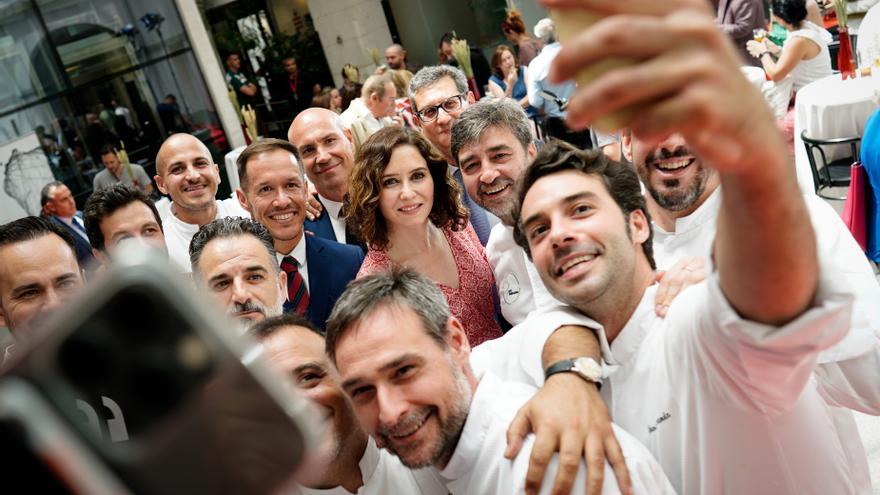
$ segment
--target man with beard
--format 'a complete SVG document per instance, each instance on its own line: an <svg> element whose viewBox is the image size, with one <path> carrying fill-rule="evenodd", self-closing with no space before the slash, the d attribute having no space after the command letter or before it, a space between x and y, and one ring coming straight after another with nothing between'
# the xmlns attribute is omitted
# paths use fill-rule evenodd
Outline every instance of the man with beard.
<svg viewBox="0 0 880 495"><path fill-rule="evenodd" d="M74 297L84 285L84 279L76 255L74 242L69 233L56 223L40 217L25 217L0 226L0 325L8 328L17 342L26 342L29 332L48 315ZM7 354L12 350L7 348Z"/></svg>
<svg viewBox="0 0 880 495"><path fill-rule="evenodd" d="M515 325L522 323L532 311L560 304L546 289L537 272L523 249L516 244L513 233L516 210L516 182L535 155L536 148L532 140L528 118L522 109L509 99L496 99L476 103L463 112L452 127L451 151L462 174L467 194L481 206L499 218L502 222L493 228L485 251L497 281L501 311L507 321ZM678 291L679 276L691 273L679 267L671 267L660 280L661 287L658 291L658 308L667 307Z"/></svg>
<svg viewBox="0 0 880 495"><path fill-rule="evenodd" d="M851 297L818 257L815 236L782 141L761 95L742 77L735 50L716 28L703 0L605 2L601 0L544 0L545 5L560 10L580 8L606 16L576 36L561 50L551 71L555 80L571 77L586 67L597 67L615 57L633 60L625 69L599 73L572 98L567 119L574 125L584 125L606 116L617 116L616 125L626 124L640 140L655 144L678 132L702 161L712 164L723 187L708 279L682 292L662 319L653 312L654 271L650 218L635 170L594 153L554 144L542 149L523 178L516 240L529 251L550 293L597 320L605 361L618 366L602 388L615 420L649 446L680 493L866 493L864 462L851 462L846 434L831 426L831 408L813 382L818 355L845 337L850 323ZM666 180L690 161L670 155L659 165ZM614 44L624 24L643 34ZM638 108L637 112L616 113L625 108Z"/></svg>
<svg viewBox="0 0 880 495"><path fill-rule="evenodd" d="M365 277L352 283L337 303L327 327L326 352L339 372L342 388L351 399L358 418L380 447L388 449L410 468L433 467L451 494L480 495L522 493L525 489L528 458L535 441L533 434L527 437L519 454L511 461L504 459L506 430L516 411L534 395L535 389L524 384L505 382L488 370L478 380L469 363L471 351L462 324L451 315L440 290L428 279L412 271L396 271ZM615 428L615 433L626 456L634 493L673 493L668 481L646 449L625 432ZM586 490L587 476L585 463L580 461L573 493L582 493ZM615 482L607 482L600 493L620 493ZM604 463L605 478L614 478L610 465ZM555 458L550 465L551 474L557 468ZM544 482L544 489L549 491L550 479Z"/></svg>
<svg viewBox="0 0 880 495"><path fill-rule="evenodd" d="M386 450L380 449L359 425L350 401L340 388L337 375L324 353L324 336L305 319L297 315L288 314L266 319L254 325L248 332L260 342L270 363L285 376L291 378L296 389L314 404L327 419L328 433L316 452L309 456L295 477L299 485L296 490L303 495L334 494L341 495L355 493L366 495L404 494L443 495L447 493L441 483L428 470L410 470Z"/></svg>
<svg viewBox="0 0 880 495"><path fill-rule="evenodd" d="M217 219L233 216L249 217L234 198L217 201L215 198L220 181L219 168L214 162L209 150L198 138L188 134L178 133L170 136L162 143L156 158L157 174L154 178L160 191L172 198L172 204L162 218L163 227L170 260L183 272L190 272L189 246L194 234L203 226Z"/></svg>
<svg viewBox="0 0 880 495"><path fill-rule="evenodd" d="M238 217L228 217L208 223L194 235L190 248L190 255L193 277L222 308L239 321L242 332L254 323L282 313L287 284L287 274L282 271L275 260L275 251L272 237L264 226L252 220Z"/></svg>
<svg viewBox="0 0 880 495"><path fill-rule="evenodd" d="M249 212L253 219L265 225L272 237L277 263L286 274L287 300L283 310L305 316L318 328L323 328L333 305L347 283L355 278L365 256L359 248L304 234L304 222L306 207L305 181L295 155L295 148L287 141L276 139L262 139L244 149L237 159L240 187L235 191L242 207Z"/></svg>
<svg viewBox="0 0 880 495"><path fill-rule="evenodd" d="M880 305L880 286L867 259L838 215L828 203L811 193L804 196L815 233L819 259L843 282L842 286L854 299L852 323L846 339L819 354L815 373L820 392L833 407L835 426L849 437L847 454L851 465L864 465L866 461L862 445L858 438L850 409L875 416L880 415L880 383L876 379L880 364ZM653 221L655 259L661 269L685 257L699 256L706 257L711 251L723 194L718 173L705 165L692 151L681 135L674 135L658 143L643 141L624 131L622 138L625 156L635 165L648 193L647 202ZM870 486L870 480L860 480L863 486Z"/></svg>

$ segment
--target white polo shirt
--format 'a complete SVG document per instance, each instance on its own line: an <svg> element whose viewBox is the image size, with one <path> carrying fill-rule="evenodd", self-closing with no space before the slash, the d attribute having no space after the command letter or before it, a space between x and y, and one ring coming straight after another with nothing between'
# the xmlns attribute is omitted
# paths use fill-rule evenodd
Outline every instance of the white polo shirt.
<svg viewBox="0 0 880 495"><path fill-rule="evenodd" d="M512 227L499 223L492 228L486 247L486 254L496 280L501 312L506 320L513 325L521 324L533 310L537 308L547 308L561 304L546 289L532 262L528 259L525 252L514 240Z"/></svg>
<svg viewBox="0 0 880 495"><path fill-rule="evenodd" d="M189 254L189 247L193 237L199 229L199 225L186 223L173 214L173 205L163 212L162 226L169 257L174 266L184 273L192 272ZM228 217L236 217L250 218L250 214L242 208L235 196L222 200L216 201L217 209L215 220Z"/></svg>
<svg viewBox="0 0 880 495"><path fill-rule="evenodd" d="M491 373L486 373L481 378L471 402L467 419L457 446L449 462L439 475L452 495L507 495L523 493L530 454L534 444L534 433L525 438L521 451L513 461L505 459L504 454L507 445L506 432L518 409L528 401L537 391L534 387L512 382L503 382ZM612 425L614 432L623 452L633 486L634 493L658 495L675 493L672 487L656 461L647 449L626 432ZM620 493L613 470L605 461L602 495L612 495ZM541 493L549 493L558 467L558 455L553 455L545 475ZM571 493L586 493L586 466L582 459Z"/></svg>
<svg viewBox="0 0 880 495"><path fill-rule="evenodd" d="M431 469L411 470L403 465L396 456L383 449L378 449L370 436L365 451L359 463L360 469L364 484L356 493L360 495L390 495L394 494L409 495L447 495L446 489ZM302 495L349 495L352 493L341 487L336 487L328 489L316 489L298 486L298 492Z"/></svg>

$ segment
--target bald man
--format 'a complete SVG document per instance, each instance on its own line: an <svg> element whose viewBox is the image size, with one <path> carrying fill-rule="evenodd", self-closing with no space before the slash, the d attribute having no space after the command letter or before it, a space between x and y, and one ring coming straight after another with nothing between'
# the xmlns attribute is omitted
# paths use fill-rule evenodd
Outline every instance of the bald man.
<svg viewBox="0 0 880 495"><path fill-rule="evenodd" d="M157 173L154 177L160 191L172 198L172 206L162 219L169 257L175 266L182 272L190 273L189 246L193 236L200 227L214 220L231 216L251 218L234 197L218 201L215 197L220 180L219 167L215 164L207 147L200 140L189 134L179 133L168 137L161 146L156 158Z"/></svg>
<svg viewBox="0 0 880 495"><path fill-rule="evenodd" d="M310 108L300 113L293 121L288 132L288 139L296 148L307 176L317 193L317 197L323 208L318 217L305 222L304 228L319 237L353 245L364 246L346 232L346 221L341 212L343 200L348 191L348 179L354 163L354 147L350 131L345 128L340 117L335 112L322 108Z"/></svg>

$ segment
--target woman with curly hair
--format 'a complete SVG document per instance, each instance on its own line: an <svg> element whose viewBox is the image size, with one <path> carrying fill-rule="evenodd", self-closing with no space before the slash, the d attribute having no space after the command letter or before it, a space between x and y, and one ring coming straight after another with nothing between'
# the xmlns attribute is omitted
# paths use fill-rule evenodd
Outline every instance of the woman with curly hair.
<svg viewBox="0 0 880 495"><path fill-rule="evenodd" d="M494 278L483 248L468 221L467 211L461 200L458 185L449 174L446 163L420 134L410 129L388 126L370 136L362 145L350 177L346 220L356 228L369 249L358 277L389 269L395 265L411 268L432 279L445 295L452 314L463 323L471 346L502 336L494 317Z"/></svg>

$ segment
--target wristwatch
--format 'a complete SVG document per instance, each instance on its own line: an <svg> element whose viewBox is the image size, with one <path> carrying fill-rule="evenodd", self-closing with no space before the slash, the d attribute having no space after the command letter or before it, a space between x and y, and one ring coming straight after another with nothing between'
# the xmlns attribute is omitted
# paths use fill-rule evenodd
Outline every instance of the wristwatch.
<svg viewBox="0 0 880 495"><path fill-rule="evenodd" d="M571 359L562 360L548 367L545 371L545 380L555 374L565 372L571 372L587 381L601 386L603 375L602 366L592 358L588 357L579 357Z"/></svg>

